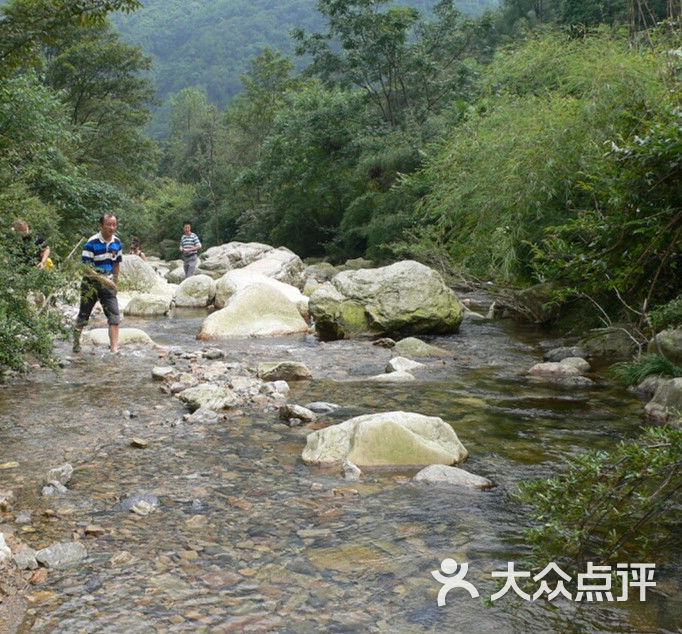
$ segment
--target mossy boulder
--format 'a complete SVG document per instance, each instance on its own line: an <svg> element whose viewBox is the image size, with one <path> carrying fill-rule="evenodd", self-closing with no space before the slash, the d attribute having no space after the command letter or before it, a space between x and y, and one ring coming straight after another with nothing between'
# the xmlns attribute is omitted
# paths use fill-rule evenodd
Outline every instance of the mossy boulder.
<svg viewBox="0 0 682 634"><path fill-rule="evenodd" d="M138 316L145 317L165 315L169 311L172 297L165 295L158 295L147 293L141 293L133 296L124 309L124 314L130 316Z"/></svg>
<svg viewBox="0 0 682 634"><path fill-rule="evenodd" d="M444 334L456 332L462 320L463 308L453 291L447 287L437 272L419 263L412 261L404 261L385 267L342 272L311 294L309 307L319 336L325 340L389 334L410 334L427 333Z"/></svg>
<svg viewBox="0 0 682 634"><path fill-rule="evenodd" d="M308 331L308 326L300 314L297 306L278 290L266 284L252 284L240 290L230 297L224 308L213 313L204 320L198 338L203 339L217 339L235 337L262 336L301 333Z"/></svg>
<svg viewBox="0 0 682 634"><path fill-rule="evenodd" d="M209 276L199 274L186 279L178 286L174 298L175 305L179 307L206 307L212 304L215 298L216 292L216 281Z"/></svg>
<svg viewBox="0 0 682 634"><path fill-rule="evenodd" d="M620 358L629 358L635 351L637 347L636 343L625 328L614 327L594 329L590 331L580 340L579 345L587 354L587 356L600 356Z"/></svg>
<svg viewBox="0 0 682 634"><path fill-rule="evenodd" d="M682 378L672 378L674 379L664 380L659 383L652 399L645 407L645 412L647 416L660 422L664 422L673 421L682 422Z"/></svg>
<svg viewBox="0 0 682 634"><path fill-rule="evenodd" d="M441 419L403 411L392 411L355 417L339 424L315 431L307 436L307 443L302 455L304 462L312 464L341 466L346 460L358 466L409 466L435 464L451 464L463 461L469 454L450 425Z"/></svg>
<svg viewBox="0 0 682 634"><path fill-rule="evenodd" d="M453 356L447 350L434 346L414 337L407 337L397 342L394 347L394 352L406 357L441 358Z"/></svg>
<svg viewBox="0 0 682 634"><path fill-rule="evenodd" d="M677 365L682 365L682 328L676 328L674 329L669 329L659 332L653 340L649 342L648 349L649 353L660 353Z"/></svg>

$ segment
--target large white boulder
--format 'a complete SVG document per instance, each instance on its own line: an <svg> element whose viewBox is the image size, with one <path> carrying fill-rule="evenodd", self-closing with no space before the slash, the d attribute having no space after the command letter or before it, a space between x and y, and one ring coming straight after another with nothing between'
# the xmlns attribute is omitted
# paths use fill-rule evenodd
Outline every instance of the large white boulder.
<svg viewBox="0 0 682 634"><path fill-rule="evenodd" d="M118 284L118 288L123 291L152 292L161 279L152 266L136 255L124 255L120 267Z"/></svg>
<svg viewBox="0 0 682 634"><path fill-rule="evenodd" d="M323 339L337 339L358 336L401 333L410 334L425 333L444 334L456 332L462 320L463 307L452 290L447 287L439 273L417 262L407 260L381 268L342 272L311 294L309 307L319 336Z"/></svg>
<svg viewBox="0 0 682 634"><path fill-rule="evenodd" d="M183 265L178 265L180 266L172 267L165 275L165 279L169 282L173 284L180 284L185 278L185 274Z"/></svg>
<svg viewBox="0 0 682 634"><path fill-rule="evenodd" d="M235 337L260 336L301 333L307 331L308 326L301 316L295 304L290 301L280 291L266 284L252 284L240 290L230 297L224 308L214 312L204 320L198 338L203 339L217 339Z"/></svg>
<svg viewBox="0 0 682 634"><path fill-rule="evenodd" d="M347 460L359 466L451 464L461 462L468 456L468 452L459 440L452 427L440 418L400 411L393 411L355 417L339 424L315 431L307 436L307 443L302 455L303 461L310 464L329 465L340 465Z"/></svg>
<svg viewBox="0 0 682 634"><path fill-rule="evenodd" d="M230 297L240 290L254 284L260 284L269 286L280 292L298 307L300 313L304 317L308 315L308 298L295 287L251 270L247 268L228 271L217 281L215 303L217 308L223 308Z"/></svg>
<svg viewBox="0 0 682 634"><path fill-rule="evenodd" d="M148 293L133 294L133 296L123 310L124 314L128 316L138 316L142 317L161 316L167 314L170 308L172 297L168 295L160 295Z"/></svg>
<svg viewBox="0 0 682 634"><path fill-rule="evenodd" d="M225 244L209 248L201 256L201 260L197 270L214 278L218 279L229 270L249 267L252 272L259 273L302 289L304 282L304 264L296 254L284 247L275 248L269 245L255 242L249 243L231 242Z"/></svg>
<svg viewBox="0 0 682 634"><path fill-rule="evenodd" d="M147 333L140 329L136 328L120 328L118 345L121 346L135 344L154 345L154 343ZM83 343L91 343L97 346L109 346L108 328L97 328L83 332L82 339Z"/></svg>
<svg viewBox="0 0 682 634"><path fill-rule="evenodd" d="M216 293L216 285L215 280L206 275L195 275L184 280L178 287L175 293L174 300L175 305L179 307L206 307L213 303Z"/></svg>
<svg viewBox="0 0 682 634"><path fill-rule="evenodd" d="M244 268L251 271L262 274L290 285L302 288L305 282L304 269L304 265L300 258L290 250L284 247L280 247L268 252L261 258L249 264Z"/></svg>

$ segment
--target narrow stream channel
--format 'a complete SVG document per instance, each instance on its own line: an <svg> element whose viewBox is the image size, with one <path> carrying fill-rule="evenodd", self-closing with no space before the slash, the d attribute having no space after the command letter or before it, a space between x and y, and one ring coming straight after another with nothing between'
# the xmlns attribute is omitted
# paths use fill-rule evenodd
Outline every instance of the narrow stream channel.
<svg viewBox="0 0 682 634"><path fill-rule="evenodd" d="M18 502L13 512L32 511L29 524L6 524L34 549L71 539L73 531L93 523L104 528L104 536L84 538L89 557L75 568L51 573L46 583L36 588L21 632L209 632L236 631L333 632L679 632L682 609L679 557L656 575L660 585L645 601L579 603L514 600L511 594L491 604L485 600L499 588L490 573L515 561L519 569L528 550L522 532L528 526L523 508L513 496L518 481L558 473L567 458L636 434L643 421L642 403L600 373L593 387L567 389L528 380L523 373L542 358L546 335L508 322L465 321L460 334L431 340L452 352L452 359L430 361L415 383L380 385L362 379L382 371L392 352L361 340L320 343L312 336L218 342L229 359L255 367L259 361L301 360L311 369L315 380L292 385L289 402L332 401L342 408L322 420L326 426L366 412L404 410L439 416L451 423L471 456L462 467L492 480L499 486L487 492L466 489L446 490L410 483L414 470L376 470L355 482L305 466L300 457L309 428L286 428L275 416L241 408L216 426L182 423L183 406L151 380L151 368L162 363L154 350L126 349L116 357L90 352L58 373L42 371L0 388L0 464L16 460L18 466L0 471L0 486L14 489ZM125 326L142 326L157 343L198 351L204 344L193 339L204 313L187 312L162 320L126 320ZM469 562L468 578L482 594L477 600L461 589L451 591L443 608L435 603L440 586L429 574L447 557ZM40 495L46 470L67 461L76 468L67 493L48 498ZM145 517L116 509L117 502L136 492L156 495L160 507ZM149 441L143 450L129 446L133 436ZM61 342L57 353L67 357L66 342Z"/></svg>

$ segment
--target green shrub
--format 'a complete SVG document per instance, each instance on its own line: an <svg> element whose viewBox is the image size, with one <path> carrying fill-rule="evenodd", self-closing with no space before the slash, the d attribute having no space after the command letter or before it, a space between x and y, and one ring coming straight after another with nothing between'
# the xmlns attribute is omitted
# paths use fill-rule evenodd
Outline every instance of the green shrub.
<svg viewBox="0 0 682 634"><path fill-rule="evenodd" d="M611 373L627 385L636 385L640 383L649 375L661 375L671 377L678 377L682 376L682 368L676 365L664 356L657 354L647 354L633 361L616 363L610 367Z"/></svg>
<svg viewBox="0 0 682 634"><path fill-rule="evenodd" d="M682 326L682 295L679 295L678 297L662 305L651 311L650 316L652 327L657 331Z"/></svg>
<svg viewBox="0 0 682 634"><path fill-rule="evenodd" d="M679 424L646 429L639 438L620 442L612 451L596 451L570 461L565 472L552 478L524 483L520 488L521 499L530 504L536 524L527 534L537 561L554 561L561 565L584 565L587 560L610 562L625 560L663 562L679 547L680 522L679 509L682 501L682 428Z"/></svg>

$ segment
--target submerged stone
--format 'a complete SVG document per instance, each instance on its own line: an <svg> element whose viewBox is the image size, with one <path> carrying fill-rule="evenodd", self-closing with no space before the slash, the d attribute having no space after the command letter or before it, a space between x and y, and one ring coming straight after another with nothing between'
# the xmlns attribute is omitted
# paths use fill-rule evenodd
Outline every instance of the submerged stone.
<svg viewBox="0 0 682 634"><path fill-rule="evenodd" d="M35 553L35 560L49 568L61 569L71 567L87 557L87 551L84 545L79 542L63 542L40 550Z"/></svg>

